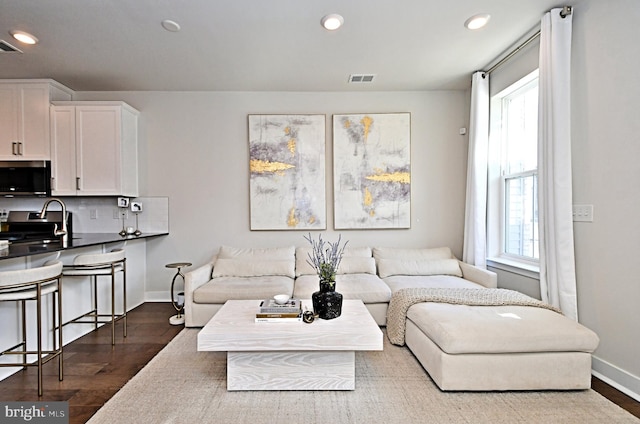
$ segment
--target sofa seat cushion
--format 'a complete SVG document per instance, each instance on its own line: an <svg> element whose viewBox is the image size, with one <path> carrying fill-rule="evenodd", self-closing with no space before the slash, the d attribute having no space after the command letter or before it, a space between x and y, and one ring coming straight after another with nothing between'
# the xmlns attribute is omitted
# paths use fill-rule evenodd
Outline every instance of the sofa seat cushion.
<svg viewBox="0 0 640 424"><path fill-rule="evenodd" d="M196 289L193 294L193 299L195 303L210 304L222 304L229 300L240 300L263 299L269 298L277 294L293 294L294 279L286 276L261 276L259 277L221 277L213 279Z"/></svg>
<svg viewBox="0 0 640 424"><path fill-rule="evenodd" d="M360 299L364 304L375 303L387 303L391 298L391 290L378 276L365 273L359 274L340 274L336 276L336 291L342 294L344 299ZM310 299L312 294L319 290L319 283L317 275L303 275L296 278L294 293L294 297L302 299Z"/></svg>
<svg viewBox="0 0 640 424"><path fill-rule="evenodd" d="M416 276L404 275L397 275L384 278L384 282L389 286L392 292L393 292L406 288L479 288L483 286L460 277L445 275Z"/></svg>
<svg viewBox="0 0 640 424"><path fill-rule="evenodd" d="M594 332L571 319L547 309L523 306L473 306L426 302L416 304L410 307L407 313L407 319L413 323L432 341L443 351L448 354L466 354L473 353L482 354L505 353L556 352L593 352L598 345L599 339Z"/></svg>

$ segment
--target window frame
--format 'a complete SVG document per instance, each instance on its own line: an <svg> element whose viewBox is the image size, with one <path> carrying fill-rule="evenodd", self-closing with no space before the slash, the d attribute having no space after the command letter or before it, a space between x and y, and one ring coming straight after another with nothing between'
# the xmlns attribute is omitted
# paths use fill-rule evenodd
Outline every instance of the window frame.
<svg viewBox="0 0 640 424"><path fill-rule="evenodd" d="M532 169L506 174L503 169L503 165L506 164L506 153L504 148L506 135L503 129L503 119L506 115L504 101L520 92L527 90L530 85L538 82L539 73L537 69L490 97L490 124L489 147L487 220L487 263L491 266L535 278L539 277L539 259L507 253L505 248L506 244L506 183L508 178L520 177L534 175L537 180L538 168Z"/></svg>

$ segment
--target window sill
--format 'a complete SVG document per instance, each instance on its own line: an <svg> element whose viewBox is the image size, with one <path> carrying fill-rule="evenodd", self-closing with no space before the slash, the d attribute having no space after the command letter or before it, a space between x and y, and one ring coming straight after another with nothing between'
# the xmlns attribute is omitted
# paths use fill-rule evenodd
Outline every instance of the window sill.
<svg viewBox="0 0 640 424"><path fill-rule="evenodd" d="M535 279L539 279L539 266L534 264L526 263L519 261L502 257L492 257L487 259L487 266Z"/></svg>

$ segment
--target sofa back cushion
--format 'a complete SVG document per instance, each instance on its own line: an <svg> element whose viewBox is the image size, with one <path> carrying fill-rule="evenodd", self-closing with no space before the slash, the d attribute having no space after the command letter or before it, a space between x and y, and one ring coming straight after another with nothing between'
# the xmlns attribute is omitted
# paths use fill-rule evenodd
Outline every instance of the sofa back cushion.
<svg viewBox="0 0 640 424"><path fill-rule="evenodd" d="M419 276L440 275L450 275L458 277L462 277L463 275L457 259L414 260L410 259L403 260L401 259L377 259L378 274L382 278L397 275Z"/></svg>
<svg viewBox="0 0 640 424"><path fill-rule="evenodd" d="M241 248L226 246L221 246L218 253L217 257L225 259L276 260L294 260L295 256L295 246L268 248Z"/></svg>
<svg viewBox="0 0 640 424"><path fill-rule="evenodd" d="M248 277L271 276L287 276L291 278L295 277L294 261L282 260L262 260L232 259L218 258L214 265L212 273L212 278L221 277Z"/></svg>
<svg viewBox="0 0 640 424"><path fill-rule="evenodd" d="M338 274L354 274L363 273L376 275L376 267L374 258L372 256L372 250L368 247L349 247L344 250L342 259L338 268ZM295 270L296 276L307 275L315 275L316 271L307 261L312 250L310 247L298 247L296 250L296 268Z"/></svg>
<svg viewBox="0 0 640 424"><path fill-rule="evenodd" d="M291 278L295 278L295 247L263 248L238 248L226 246L222 246L219 251L215 259L212 274L212 278L221 277L248 277L271 276L286 276Z"/></svg>
<svg viewBox="0 0 640 424"><path fill-rule="evenodd" d="M416 260L428 260L449 259L453 259L454 255L449 247L427 248L393 248L377 247L373 249L373 255L376 260L385 259Z"/></svg>

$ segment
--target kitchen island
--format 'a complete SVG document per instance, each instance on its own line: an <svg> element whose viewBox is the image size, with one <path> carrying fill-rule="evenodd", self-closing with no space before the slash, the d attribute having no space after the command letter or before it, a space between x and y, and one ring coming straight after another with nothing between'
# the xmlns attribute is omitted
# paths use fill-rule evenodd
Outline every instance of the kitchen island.
<svg viewBox="0 0 640 424"><path fill-rule="evenodd" d="M5 259L22 257L48 253L52 253L85 247L121 242L144 239L168 235L168 233L144 233L138 236L133 235L121 236L117 233L73 233L65 245L58 239L42 241L37 241L39 240L11 242L7 248L0 250L0 260Z"/></svg>
<svg viewBox="0 0 640 424"><path fill-rule="evenodd" d="M75 257L80 254L100 254L119 247L126 251L126 264L127 282L126 286L127 310L131 310L146 301L147 258L147 245L161 242L162 236L168 236L169 232L144 233L139 236L131 235L122 237L117 233L88 233L72 232L65 246L59 239L53 238L45 240L20 240L11 242L7 248L0 250L0 268L4 271L17 270L38 267L51 260L58 260L66 264L72 264ZM83 314L92 309L92 300L95 293L89 277L63 278L62 302L63 320L66 321ZM0 317L3 321L3 330L0 334L0 346L12 346L22 340L22 332L19 306L6 304L0 310ZM99 301L98 308L103 314L111 311L111 286L106 278L99 280L96 288ZM64 325L63 330L63 345L93 331L93 325ZM54 325L52 318L53 314L52 303L48 300L42 304L43 327L50 328ZM119 274L117 282L116 297L116 313L122 313L122 299L121 292L122 278ZM27 338L33 341L36 333L36 323L32 320L27 320ZM21 367L3 369L0 373L0 379L20 370ZM44 340L45 348L49 348L52 340Z"/></svg>

